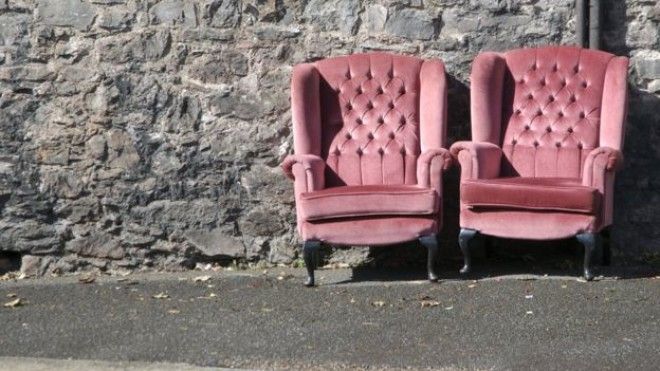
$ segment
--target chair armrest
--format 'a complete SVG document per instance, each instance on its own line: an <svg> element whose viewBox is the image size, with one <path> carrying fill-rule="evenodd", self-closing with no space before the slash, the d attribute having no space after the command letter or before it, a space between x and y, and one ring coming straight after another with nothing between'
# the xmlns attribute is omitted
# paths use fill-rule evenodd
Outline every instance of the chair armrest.
<svg viewBox="0 0 660 371"><path fill-rule="evenodd" d="M281 166L286 176L294 181L294 186L296 194L303 192L308 192L323 189L325 181L324 177L325 165L325 161L318 156L307 154L294 154L286 157L282 162Z"/></svg>
<svg viewBox="0 0 660 371"><path fill-rule="evenodd" d="M461 141L453 144L450 149L452 156L458 161L461 168L461 181L471 179L487 179L499 177L501 163L502 151L500 147L489 142L479 142Z"/></svg>
<svg viewBox="0 0 660 371"><path fill-rule="evenodd" d="M597 188L603 192L605 188L606 177L607 173L614 172L620 169L623 164L623 156L621 151L607 147L599 147L590 152L585 161L582 179L583 185L589 186Z"/></svg>
<svg viewBox="0 0 660 371"><path fill-rule="evenodd" d="M419 186L435 189L440 197L442 194L442 172L447 170L451 167L452 159L449 151L443 148L431 148L424 151L417 159L417 181Z"/></svg>

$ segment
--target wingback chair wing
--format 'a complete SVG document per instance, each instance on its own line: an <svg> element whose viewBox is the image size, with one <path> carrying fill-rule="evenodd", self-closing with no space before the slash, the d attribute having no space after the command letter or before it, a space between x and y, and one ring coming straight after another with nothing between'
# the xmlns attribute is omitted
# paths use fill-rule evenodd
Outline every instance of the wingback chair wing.
<svg viewBox="0 0 660 371"><path fill-rule="evenodd" d="M461 272L470 271L469 242L477 234L501 237L538 240L576 237L585 247L584 273L585 279L592 280L591 261L595 249L602 246L604 261L609 261L609 245L601 246L601 237L606 235L612 220L614 173L621 164L627 94L627 58L619 57L600 51L569 47L543 47L531 49L520 49L501 53L483 52L474 61L471 74L471 111L472 141L455 143L450 150L461 166L460 227L459 242L466 262Z"/></svg>
<svg viewBox="0 0 660 371"><path fill-rule="evenodd" d="M303 255L309 274L306 285L313 286L318 249L321 243L341 245L385 245L418 239L429 251L428 271L430 280L438 280L433 267L438 248L436 236L441 226L442 174L451 164L451 154L444 148L446 133L446 98L447 90L444 66L441 61L379 53L372 53L331 58L294 67L291 87L294 154L287 157L282 164L284 171L294 182L298 231L303 241Z"/></svg>

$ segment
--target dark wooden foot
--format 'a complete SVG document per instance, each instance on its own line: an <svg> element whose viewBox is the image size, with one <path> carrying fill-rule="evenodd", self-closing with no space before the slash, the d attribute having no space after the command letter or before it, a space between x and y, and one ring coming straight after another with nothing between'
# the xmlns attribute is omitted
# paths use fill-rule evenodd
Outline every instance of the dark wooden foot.
<svg viewBox="0 0 660 371"><path fill-rule="evenodd" d="M602 256L602 265L607 266L611 266L611 232L609 227L601 231Z"/></svg>
<svg viewBox="0 0 660 371"><path fill-rule="evenodd" d="M477 230L462 228L459 233L459 245L463 255L464 259L464 266L460 270L460 274L468 274L471 270L470 240L471 242L477 234Z"/></svg>
<svg viewBox="0 0 660 371"><path fill-rule="evenodd" d="M318 256L321 244L320 241L313 241L304 241L303 246L303 256L308 273L308 277L305 282L305 286L309 287L313 287L315 285L315 281L314 272L316 268L318 260Z"/></svg>
<svg viewBox="0 0 660 371"><path fill-rule="evenodd" d="M585 280L590 281L592 280L594 276L592 270L592 262L597 245L598 239L598 235L593 233L583 233L576 235L576 239L584 246L584 269L583 273Z"/></svg>
<svg viewBox="0 0 660 371"><path fill-rule="evenodd" d="M427 248L428 252L427 266L428 276L429 281L434 282L438 282L438 275L435 269L435 267L437 260L439 248L438 245L437 235L434 234L426 236L423 236L418 239L421 245Z"/></svg>

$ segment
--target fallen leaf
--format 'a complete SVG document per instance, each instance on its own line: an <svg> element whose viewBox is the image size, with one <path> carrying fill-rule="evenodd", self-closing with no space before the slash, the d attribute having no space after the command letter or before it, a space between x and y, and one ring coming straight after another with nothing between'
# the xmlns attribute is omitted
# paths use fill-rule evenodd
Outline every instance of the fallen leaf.
<svg viewBox="0 0 660 371"><path fill-rule="evenodd" d="M280 275L277 276L277 280L282 280L289 279L294 277L293 275L289 273L281 272Z"/></svg>
<svg viewBox="0 0 660 371"><path fill-rule="evenodd" d="M527 299L531 299L535 296L531 295L526 295L525 298Z"/></svg>
<svg viewBox="0 0 660 371"><path fill-rule="evenodd" d="M9 298L13 298L17 297L17 294L16 293L10 293L5 296Z"/></svg>
<svg viewBox="0 0 660 371"><path fill-rule="evenodd" d="M20 298L16 298L16 299L3 304L3 306L9 308L14 308L23 305L22 301Z"/></svg>
<svg viewBox="0 0 660 371"><path fill-rule="evenodd" d="M350 300L350 304L351 302L352 304L356 302L354 298L351 298Z"/></svg>
<svg viewBox="0 0 660 371"><path fill-rule="evenodd" d="M443 308L448 311L453 309L453 306L449 306L447 307Z"/></svg>
<svg viewBox="0 0 660 371"><path fill-rule="evenodd" d="M562 290L563 289L566 289L567 287L567 285L561 285Z"/></svg>
<svg viewBox="0 0 660 371"><path fill-rule="evenodd" d="M203 276L194 277L193 282L205 282L209 280L210 280L211 277L207 275Z"/></svg>
<svg viewBox="0 0 660 371"><path fill-rule="evenodd" d="M168 313L171 314L179 314L180 312L180 310L176 309L172 309L168 310Z"/></svg>
<svg viewBox="0 0 660 371"><path fill-rule="evenodd" d="M526 314L529 315L533 315L533 311L526 311Z"/></svg>
<svg viewBox="0 0 660 371"><path fill-rule="evenodd" d="M435 300L425 300L421 301L421 306L422 308L433 307L440 305L440 302Z"/></svg>
<svg viewBox="0 0 660 371"><path fill-rule="evenodd" d="M169 295L163 292L157 294L152 296L153 298L158 299L166 299L170 297Z"/></svg>
<svg viewBox="0 0 660 371"><path fill-rule="evenodd" d="M371 303L373 306L378 307L382 307L386 304L385 303L384 301L375 301Z"/></svg>
<svg viewBox="0 0 660 371"><path fill-rule="evenodd" d="M83 276L80 276L78 280L80 283L87 284L95 282L96 277L93 275L87 275Z"/></svg>
<svg viewBox="0 0 660 371"><path fill-rule="evenodd" d="M476 286L476 284L471 284L466 287L470 288L475 288Z"/></svg>

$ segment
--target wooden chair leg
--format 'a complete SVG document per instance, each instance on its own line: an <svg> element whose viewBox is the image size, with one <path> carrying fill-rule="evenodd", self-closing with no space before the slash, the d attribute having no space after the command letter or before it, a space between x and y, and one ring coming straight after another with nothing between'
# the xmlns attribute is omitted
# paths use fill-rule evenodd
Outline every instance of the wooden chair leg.
<svg viewBox="0 0 660 371"><path fill-rule="evenodd" d="M320 241L312 240L308 241L304 241L303 246L303 259L304 259L308 275L304 285L308 287L312 287L315 285L315 281L314 272L317 266L319 252L321 244Z"/></svg>
<svg viewBox="0 0 660 371"><path fill-rule="evenodd" d="M428 252L427 267L428 277L429 281L434 282L438 282L438 275L435 267L437 260L439 249L438 239L436 234L430 234L432 235L423 236L418 239L421 245L427 248Z"/></svg>
<svg viewBox="0 0 660 371"><path fill-rule="evenodd" d="M584 259L583 273L585 280L590 281L592 280L594 276L592 270L592 263L594 256L594 254L598 247L599 238L599 234L589 233L582 233L577 235L576 234L576 238L584 247L585 252Z"/></svg>
<svg viewBox="0 0 660 371"><path fill-rule="evenodd" d="M472 268L472 265L470 251L470 243L474 238L477 234L476 230L464 228L461 228L459 235L459 245L463 255L464 261L464 266L460 270L460 274L466 274L470 272Z"/></svg>

